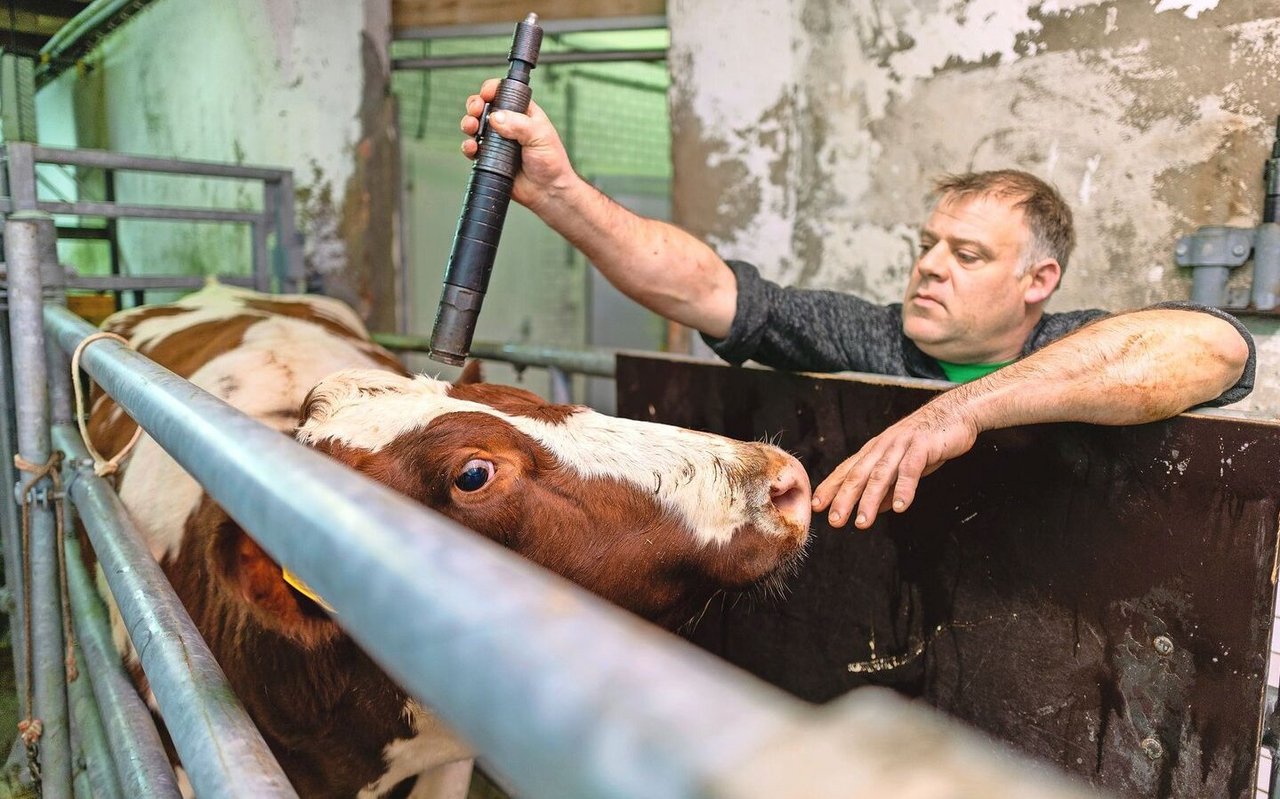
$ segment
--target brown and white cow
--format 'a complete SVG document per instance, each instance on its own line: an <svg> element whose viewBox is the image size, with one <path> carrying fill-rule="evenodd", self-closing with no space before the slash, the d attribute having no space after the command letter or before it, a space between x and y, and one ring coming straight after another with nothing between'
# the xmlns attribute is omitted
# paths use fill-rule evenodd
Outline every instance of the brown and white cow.
<svg viewBox="0 0 1280 799"><path fill-rule="evenodd" d="M446 382L405 374L398 362L371 341L355 313L335 300L309 296L267 296L214 283L174 304L139 308L112 316L102 327L127 337L136 349L257 419L308 444L650 620L673 629L688 620L719 590L748 588L784 576L803 550L809 522L810 482L796 459L774 447L649 423L607 417L580 406L551 405L528 391L496 385ZM428 713L404 695L317 604L284 581L281 569L148 437L142 437L126 464L119 486L121 496L241 699L302 797L464 796L470 773L470 753ZM115 452L130 438L135 426L108 397L99 397L92 410L90 433L101 452ZM120 642L136 675L136 661L121 632Z"/></svg>

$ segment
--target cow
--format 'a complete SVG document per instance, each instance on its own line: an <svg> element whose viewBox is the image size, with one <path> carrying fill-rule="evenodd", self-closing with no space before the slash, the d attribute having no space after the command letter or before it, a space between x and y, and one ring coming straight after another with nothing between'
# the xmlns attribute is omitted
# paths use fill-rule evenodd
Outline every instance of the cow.
<svg viewBox="0 0 1280 799"><path fill-rule="evenodd" d="M107 319L101 327L126 338L134 348L243 412L657 624L673 629L688 621L718 592L774 584L794 568L805 548L810 518L810 481L795 458L774 446L602 415L584 407L551 404L524 389L478 382L470 365L455 384L408 373L392 355L373 343L355 312L335 300L317 296L266 295L214 282L175 303L129 309ZM307 797L460 797L466 794L472 755L438 720L412 700L349 638L317 598L285 573L150 437L141 437L125 462L117 483L121 498L236 691L300 795ZM100 452L115 452L129 441L137 427L108 396L98 395L91 408L89 434ZM147 683L123 630L116 641L144 696Z"/></svg>

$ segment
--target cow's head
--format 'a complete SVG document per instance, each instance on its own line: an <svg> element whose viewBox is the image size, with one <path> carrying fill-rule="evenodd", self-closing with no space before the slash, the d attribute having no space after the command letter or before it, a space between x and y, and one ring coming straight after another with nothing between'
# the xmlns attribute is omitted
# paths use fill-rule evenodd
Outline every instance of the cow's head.
<svg viewBox="0 0 1280 799"><path fill-rule="evenodd" d="M671 627L680 626L719 589L743 589L784 577L803 551L810 519L810 482L796 459L772 445L742 442L668 426L609 417L583 407L550 404L528 391L490 384L456 384L371 370L348 370L331 375L313 388L304 406L297 438L643 617Z"/></svg>

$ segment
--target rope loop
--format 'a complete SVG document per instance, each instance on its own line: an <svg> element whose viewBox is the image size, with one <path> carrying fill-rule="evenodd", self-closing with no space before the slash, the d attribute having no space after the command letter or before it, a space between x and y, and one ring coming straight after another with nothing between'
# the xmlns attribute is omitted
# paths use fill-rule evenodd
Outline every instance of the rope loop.
<svg viewBox="0 0 1280 799"><path fill-rule="evenodd" d="M127 455L138 441L142 433L141 425L137 425L129 442L117 453L108 460L94 447L87 430L85 410L83 406L84 396L81 386L81 371L79 365L82 354L88 344L104 339L115 340L127 346L131 346L128 340L117 334L105 331L100 331L86 337L78 344L71 358L71 368L76 407L76 418L81 436L94 462L94 473L100 477L114 474L118 471L120 463Z"/></svg>

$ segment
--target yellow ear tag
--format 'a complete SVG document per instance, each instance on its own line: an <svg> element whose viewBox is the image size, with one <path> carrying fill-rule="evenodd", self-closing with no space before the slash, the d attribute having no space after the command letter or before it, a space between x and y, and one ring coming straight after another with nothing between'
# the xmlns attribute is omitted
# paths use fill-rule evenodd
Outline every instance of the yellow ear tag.
<svg viewBox="0 0 1280 799"><path fill-rule="evenodd" d="M305 596L314 602L324 610L331 614L336 615L336 610L326 602L312 589L305 583L286 569L282 567L282 576L286 583Z"/></svg>

